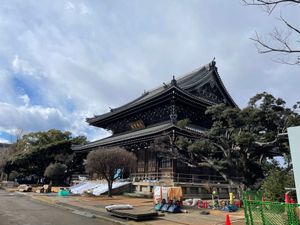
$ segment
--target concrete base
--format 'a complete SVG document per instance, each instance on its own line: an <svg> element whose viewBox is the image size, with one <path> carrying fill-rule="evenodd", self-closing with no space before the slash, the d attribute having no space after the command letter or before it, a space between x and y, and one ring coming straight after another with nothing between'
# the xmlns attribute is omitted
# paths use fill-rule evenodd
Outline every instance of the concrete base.
<svg viewBox="0 0 300 225"><path fill-rule="evenodd" d="M229 198L229 193L232 192L235 196L239 198L240 189L241 188L237 185L222 184L206 183L201 184L191 183L181 183L167 182L169 183L162 182L158 182L160 181L155 182L139 181L141 182L136 182L132 183L132 189L134 193L141 194L146 196L148 195L152 196L153 187L156 186L178 186L182 187L183 195L185 199L188 198L194 198L211 199L211 195L214 190L218 193L219 198Z"/></svg>

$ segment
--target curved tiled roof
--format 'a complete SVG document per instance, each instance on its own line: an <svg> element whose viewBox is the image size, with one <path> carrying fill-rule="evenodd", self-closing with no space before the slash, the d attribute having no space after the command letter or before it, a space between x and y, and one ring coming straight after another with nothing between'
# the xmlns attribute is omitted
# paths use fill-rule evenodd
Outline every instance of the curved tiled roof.
<svg viewBox="0 0 300 225"><path fill-rule="evenodd" d="M204 128L199 127L191 125L188 126L184 128L180 128L177 126L169 122L161 124L157 124L153 126L138 130L111 136L103 139L88 143L88 144L81 146L72 146L73 151L83 151L87 149L113 145L113 144L123 142L130 140L141 138L145 138L145 137L157 134L160 134L166 131L173 129L181 130L185 132L190 133L198 134L203 133L204 129Z"/></svg>
<svg viewBox="0 0 300 225"><path fill-rule="evenodd" d="M230 105L233 106L237 106L227 91L217 71L217 67L215 67L215 61L212 62L194 70L191 72L178 77L176 80L176 86L183 91L186 91L189 95L192 89L200 85L205 84L209 82L214 79L218 83L222 90L222 92ZM171 86L172 88L172 81L160 86L156 88L146 92L141 96L134 100L120 107L112 109L110 112L100 115L98 115L92 118L87 118L87 122L91 124L98 121L120 113L131 108L139 105L148 101L149 100L154 98L168 91ZM205 103L210 105L215 103L210 100L203 97L196 96L192 96Z"/></svg>

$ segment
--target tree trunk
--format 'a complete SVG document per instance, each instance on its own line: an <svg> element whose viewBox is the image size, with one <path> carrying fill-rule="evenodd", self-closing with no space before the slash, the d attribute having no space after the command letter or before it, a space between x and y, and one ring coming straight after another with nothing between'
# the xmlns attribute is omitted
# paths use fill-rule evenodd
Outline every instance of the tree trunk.
<svg viewBox="0 0 300 225"><path fill-rule="evenodd" d="M108 197L112 197L112 185L113 181L109 180L107 180L108 184Z"/></svg>

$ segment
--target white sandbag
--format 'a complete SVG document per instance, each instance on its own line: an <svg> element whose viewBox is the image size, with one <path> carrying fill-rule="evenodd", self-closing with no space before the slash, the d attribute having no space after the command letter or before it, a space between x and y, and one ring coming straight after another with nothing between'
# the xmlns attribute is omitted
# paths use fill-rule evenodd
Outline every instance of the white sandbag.
<svg viewBox="0 0 300 225"><path fill-rule="evenodd" d="M121 205L110 205L105 207L105 208L107 211L116 210L120 210L124 209L122 210L129 209L133 209L133 206L128 204L121 204L123 205L119 204Z"/></svg>
<svg viewBox="0 0 300 225"><path fill-rule="evenodd" d="M187 206L191 206L193 202L193 199L187 199L183 201L183 205Z"/></svg>
<svg viewBox="0 0 300 225"><path fill-rule="evenodd" d="M200 201L202 200L198 198L194 198L192 203L191 206L197 206L198 202L199 201Z"/></svg>

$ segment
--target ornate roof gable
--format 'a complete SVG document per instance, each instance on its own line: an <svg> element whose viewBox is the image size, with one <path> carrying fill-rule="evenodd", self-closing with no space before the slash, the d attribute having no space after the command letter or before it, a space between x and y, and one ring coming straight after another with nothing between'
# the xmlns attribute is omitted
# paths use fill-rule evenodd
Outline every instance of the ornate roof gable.
<svg viewBox="0 0 300 225"><path fill-rule="evenodd" d="M215 61L212 62L201 68L193 72L188 75L184 76L178 80L179 87L193 95L199 97L203 98L215 103L215 104L224 103L228 105L233 107L237 106L227 91L218 73L217 68L215 65Z"/></svg>

